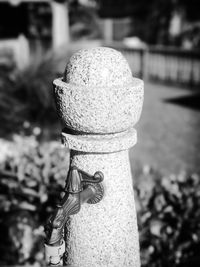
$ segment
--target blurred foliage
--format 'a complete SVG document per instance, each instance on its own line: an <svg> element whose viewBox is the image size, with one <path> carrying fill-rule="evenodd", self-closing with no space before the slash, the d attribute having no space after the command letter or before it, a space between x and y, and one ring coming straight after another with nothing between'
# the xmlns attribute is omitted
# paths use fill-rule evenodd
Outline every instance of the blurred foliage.
<svg viewBox="0 0 200 267"><path fill-rule="evenodd" d="M132 34L139 37L146 42L150 44L165 44L165 45L169 44L169 27L171 18L175 7L173 0L167 1L169 0L157 0L149 1L142 0L138 1L135 1L135 10L133 13L133 21Z"/></svg>
<svg viewBox="0 0 200 267"><path fill-rule="evenodd" d="M140 237L141 252L142 266L160 267L185 266L200 266L200 258L199 254L200 246L200 177L196 174L188 175L184 172L178 175L171 175L168 177L163 177L159 174L150 168L143 171L139 178L141 182L136 187L138 218Z"/></svg>
<svg viewBox="0 0 200 267"><path fill-rule="evenodd" d="M86 39L88 40L93 39L97 39L101 37L101 30L99 24L98 18L97 17L96 10L92 7L86 7L80 4L74 5L71 4L69 11L71 30L70 28L71 34L71 39L73 40Z"/></svg>
<svg viewBox="0 0 200 267"><path fill-rule="evenodd" d="M4 127L1 128L1 135L3 130L7 135L11 132L16 132L23 128L24 121L29 121L33 124L38 125L38 124L43 125L47 124L51 125L58 120L55 110L53 99L52 80L58 77L58 66L61 61L59 56L54 56L50 51L44 55L40 56L36 56L26 68L22 70L14 69L10 71L2 69L0 69L0 119L1 123ZM66 63L67 61L67 55L66 57Z"/></svg>
<svg viewBox="0 0 200 267"><path fill-rule="evenodd" d="M90 4L85 6L85 5L80 4L78 0L67 0L69 1L62 0L58 1L58 0L54 2L64 3L63 8L68 8L69 15L70 33L70 39L74 40L86 38L87 39L94 39L100 37L100 30L98 22L96 8ZM41 3L34 4L36 3L29 3L27 6L28 10L27 14L29 19L27 33L28 37L32 39L47 39L47 40L52 38L52 13L51 6L47 3Z"/></svg>
<svg viewBox="0 0 200 267"><path fill-rule="evenodd" d="M146 42L150 44L156 44L171 45L171 39L169 33L170 22L175 11L181 11L184 15L184 19L191 22L200 20L200 16L198 11L200 6L199 0L154 0L150 1L142 0L135 0L133 6L132 19L133 17L133 24L132 31L129 35L134 35L139 37ZM128 1L132 2L131 0Z"/></svg>
<svg viewBox="0 0 200 267"><path fill-rule="evenodd" d="M52 17L51 6L46 1L46 3L41 1L41 3L39 2L38 1L37 6L34 2L30 2L27 4L24 3L27 9L26 13L28 17L28 23L26 24L27 30L27 36L30 38L51 38L52 30L51 31L52 23Z"/></svg>
<svg viewBox="0 0 200 267"><path fill-rule="evenodd" d="M182 8L184 9L187 20L192 21L199 21L200 17L200 15L198 11L200 6L200 4L199 0L174 0L174 5L175 3L176 7Z"/></svg>
<svg viewBox="0 0 200 267"><path fill-rule="evenodd" d="M68 150L61 148L58 142L39 143L34 135L27 136L13 135L13 141L7 141L0 139L1 150L0 165L0 232L1 236L0 249L0 265L34 264L34 266L38 266L43 263L43 244L44 232L43 225L55 206L64 185L69 163L69 155ZM164 177L159 173L147 166L136 171L138 183L134 186L136 201L136 206L138 213L138 220L140 236L141 254L142 266L162 267L195 266L199 266L200 262L199 252L200 246L200 178L197 174L188 175L184 173L174 176Z"/></svg>
<svg viewBox="0 0 200 267"><path fill-rule="evenodd" d="M60 148L60 143L54 142L38 144L34 135L28 137L15 135L13 142L7 142L4 140L0 140L1 147L0 170L0 234L1 238L0 247L0 265L32 264L37 262L38 265L43 262L43 244L44 232L43 225L52 212L59 195L63 187L65 178L66 178L69 164L68 158L68 150Z"/></svg>

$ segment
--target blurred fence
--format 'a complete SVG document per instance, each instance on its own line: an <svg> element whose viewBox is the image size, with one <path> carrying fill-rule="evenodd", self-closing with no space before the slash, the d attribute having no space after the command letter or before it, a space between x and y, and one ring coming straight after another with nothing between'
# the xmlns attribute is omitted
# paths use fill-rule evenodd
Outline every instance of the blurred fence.
<svg viewBox="0 0 200 267"><path fill-rule="evenodd" d="M200 51L192 51L165 47L151 46L145 49L129 48L119 44L115 44L111 46L121 51L124 55L128 61L131 67L133 74L140 77L151 80L155 80L163 82L175 84L188 85L193 86L200 85Z"/></svg>
<svg viewBox="0 0 200 267"><path fill-rule="evenodd" d="M121 51L127 59L134 75L145 79L174 84L194 86L200 85L200 51L187 50L168 47L152 46L145 48L131 48L124 45L120 42L116 42L111 44L103 44L112 47ZM47 50L51 49L51 42L47 40L46 42L38 40L34 41L30 40L29 41L23 36L18 37L20 38L8 40L0 40L0 66L12 65L14 62L18 68L24 68L30 61L30 56L34 56L36 54L43 55ZM86 45L78 43L67 47L74 47L75 51ZM92 46L101 45L100 41L98 43L91 42L86 42Z"/></svg>

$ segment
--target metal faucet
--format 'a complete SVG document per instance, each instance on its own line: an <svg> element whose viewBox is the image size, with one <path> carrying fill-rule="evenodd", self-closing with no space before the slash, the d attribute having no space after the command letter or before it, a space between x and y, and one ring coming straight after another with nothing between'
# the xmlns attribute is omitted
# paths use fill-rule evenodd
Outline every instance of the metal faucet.
<svg viewBox="0 0 200 267"><path fill-rule="evenodd" d="M79 212L82 204L86 202L90 204L94 204L98 202L103 198L104 190L102 183L104 177L102 172L97 171L93 176L79 169L75 166L72 166L69 171L67 176L66 185L64 190L65 194L58 205L57 205L55 210L51 217L49 218L45 227L45 232L46 236L45 243L45 247L46 261L51 265L57 266L62 264L62 260L65 249L65 243L63 238L65 225L69 216L75 214Z"/></svg>

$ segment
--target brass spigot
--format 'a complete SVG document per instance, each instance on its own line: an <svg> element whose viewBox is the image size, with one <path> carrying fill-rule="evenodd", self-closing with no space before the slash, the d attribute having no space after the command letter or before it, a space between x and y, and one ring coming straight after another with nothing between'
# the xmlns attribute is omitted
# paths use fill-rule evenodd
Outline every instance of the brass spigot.
<svg viewBox="0 0 200 267"><path fill-rule="evenodd" d="M62 258L65 251L65 243L63 239L64 227L66 223L69 216L75 214L79 212L82 204L86 202L90 204L94 204L98 202L102 199L104 193L104 189L101 183L104 177L102 172L98 171L92 176L74 166L70 168L67 178L65 188L64 190L65 194L58 205L57 205L55 210L45 226L45 230L46 238L45 243L46 261L51 265L58 265L62 264Z"/></svg>

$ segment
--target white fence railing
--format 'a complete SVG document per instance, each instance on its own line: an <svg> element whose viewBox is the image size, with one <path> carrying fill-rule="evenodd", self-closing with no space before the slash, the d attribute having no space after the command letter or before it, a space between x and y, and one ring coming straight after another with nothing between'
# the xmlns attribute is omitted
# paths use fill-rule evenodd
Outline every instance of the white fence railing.
<svg viewBox="0 0 200 267"><path fill-rule="evenodd" d="M165 47L151 46L146 49L129 48L122 45L116 44L110 46L121 51L127 59L132 69L133 75L139 76L147 79L160 81L170 83L174 83L178 84L195 86L200 84L200 51L194 51L179 49Z"/></svg>

